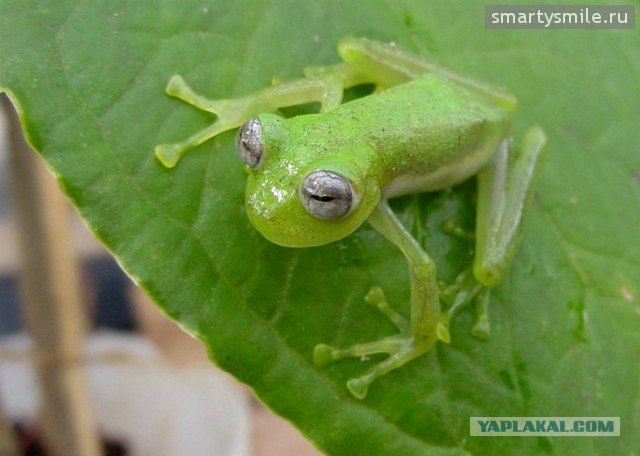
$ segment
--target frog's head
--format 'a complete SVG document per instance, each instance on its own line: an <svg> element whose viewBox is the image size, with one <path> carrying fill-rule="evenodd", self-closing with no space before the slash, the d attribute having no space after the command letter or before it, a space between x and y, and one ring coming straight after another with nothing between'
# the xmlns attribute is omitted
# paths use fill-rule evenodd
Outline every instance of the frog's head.
<svg viewBox="0 0 640 456"><path fill-rule="evenodd" d="M360 150L344 150L322 153L304 141L295 141L281 117L270 114L263 114L246 122L238 132L236 142L237 152L250 169L246 190L246 205L249 218L257 230L273 243L289 247L305 247L321 245L338 240L352 233L367 219L380 198L380 189L375 180L369 174L370 167L366 161L369 155ZM329 139L323 149L332 149Z"/></svg>

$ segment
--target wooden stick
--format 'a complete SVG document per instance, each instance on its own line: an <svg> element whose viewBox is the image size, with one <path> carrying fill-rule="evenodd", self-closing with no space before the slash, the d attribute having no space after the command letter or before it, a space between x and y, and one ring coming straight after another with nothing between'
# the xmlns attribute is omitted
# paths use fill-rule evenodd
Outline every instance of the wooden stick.
<svg viewBox="0 0 640 456"><path fill-rule="evenodd" d="M57 359L56 363L38 363L36 368L42 395L43 437L51 454L58 456L94 456L100 454L99 442L91 413L82 364L76 361L81 358L86 321L80 294L79 273L72 249L69 226L69 204L43 162L29 147L22 136L19 121L7 97L2 95L2 101L8 120L10 143L10 167L21 258L21 283L23 316L37 351L45 358Z"/></svg>
<svg viewBox="0 0 640 456"><path fill-rule="evenodd" d="M19 456L18 447L15 434L13 429L12 424L3 413L0 409L0 455L7 456Z"/></svg>

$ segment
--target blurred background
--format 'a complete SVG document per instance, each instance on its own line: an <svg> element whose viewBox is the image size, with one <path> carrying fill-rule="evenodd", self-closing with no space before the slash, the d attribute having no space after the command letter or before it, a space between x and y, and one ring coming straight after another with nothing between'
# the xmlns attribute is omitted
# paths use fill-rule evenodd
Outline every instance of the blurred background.
<svg viewBox="0 0 640 456"><path fill-rule="evenodd" d="M111 455L257 455L320 455L289 423L269 412L248 389L209 363L203 345L169 321L128 277L83 224L35 153L25 144L13 109L7 98L0 94L0 281L0 455L106 454Z"/></svg>

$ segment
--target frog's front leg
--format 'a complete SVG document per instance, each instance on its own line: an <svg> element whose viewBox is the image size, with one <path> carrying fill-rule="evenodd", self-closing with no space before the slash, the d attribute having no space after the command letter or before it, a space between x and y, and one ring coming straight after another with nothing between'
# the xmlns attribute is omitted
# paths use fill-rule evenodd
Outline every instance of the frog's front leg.
<svg viewBox="0 0 640 456"><path fill-rule="evenodd" d="M368 301L384 313L399 329L401 333L376 341L357 345L344 349L335 348L322 344L315 347L314 360L318 365L325 365L343 358L356 357L385 352L389 357L372 368L363 376L349 380L346 386L356 398L364 398L371 383L376 379L429 351L438 339L440 315L439 289L436 279L436 269L433 261L404 227L392 211L387 202L383 199L370 216L369 220L373 227L398 247L406 257L409 265L411 288L411 317L409 322L389 308L380 292L374 289L368 296Z"/></svg>
<svg viewBox="0 0 640 456"><path fill-rule="evenodd" d="M343 89L360 80L356 74L344 63L327 68L321 77L302 79L274 85L247 96L233 99L210 100L198 94L190 88L181 76L176 75L171 78L166 88L166 94L180 99L200 109L218 115L216 121L206 128L177 143L157 145L155 151L156 157L168 168L174 167L184 153L221 133L238 127L251 118L258 114L276 111L280 108L313 102L320 102L322 113L332 109L341 104Z"/></svg>

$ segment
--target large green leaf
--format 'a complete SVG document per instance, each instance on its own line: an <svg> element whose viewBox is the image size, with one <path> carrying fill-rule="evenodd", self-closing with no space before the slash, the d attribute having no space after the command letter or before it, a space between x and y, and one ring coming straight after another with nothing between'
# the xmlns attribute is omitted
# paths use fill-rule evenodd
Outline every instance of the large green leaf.
<svg viewBox="0 0 640 456"><path fill-rule="evenodd" d="M271 408L291 421L322 449L333 454L428 454L469 452L475 454L636 454L640 445L640 244L637 237L640 226L640 37L637 31L486 31L482 2L384 1L173 1L45 2L1 0L0 5L0 81L19 108L30 143L42 154L87 223L160 307L206 344L215 362L252 387ZM382 284L395 308L408 313L408 273L402 255L368 226L340 242L317 248L291 250L270 244L250 226L243 207L244 166L234 155L231 132L197 148L173 170L164 169L151 154L155 144L177 140L210 123L211 117L163 94L168 77L179 72L200 92L210 97L235 97L262 87L273 77L296 78L304 66L337 62L336 41L345 34L395 41L471 77L507 87L520 97L516 137L534 123L545 127L550 144L536 199L528 214L521 251L511 273L494 294L491 311L493 337L485 343L469 336L473 311L463 312L452 326L453 341L377 381L363 402L349 395L344 381L360 374L374 361L348 360L321 370L311 363L312 348L319 342L346 345L391 334L395 329L361 300L371 285ZM436 260L442 280L451 280L470 258L469 245L442 233L441 222L452 218L471 227L473 214L472 183L448 193L404 198L393 206ZM469 416L621 416L622 434L620 438L470 438Z"/></svg>

